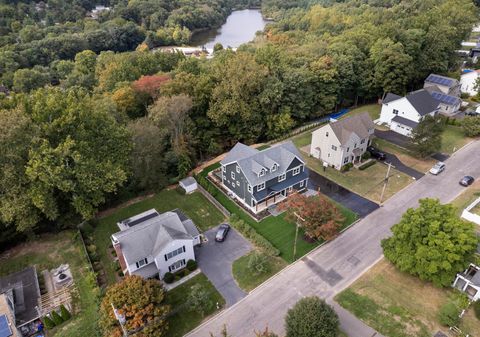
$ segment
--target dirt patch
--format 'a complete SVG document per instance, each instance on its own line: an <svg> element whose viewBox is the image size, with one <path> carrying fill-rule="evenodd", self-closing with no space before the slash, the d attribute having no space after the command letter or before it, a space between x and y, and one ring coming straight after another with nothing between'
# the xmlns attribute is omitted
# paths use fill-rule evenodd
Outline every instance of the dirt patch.
<svg viewBox="0 0 480 337"><path fill-rule="evenodd" d="M57 236L50 234L45 234L35 238L34 240L29 241L19 244L4 252L0 254L0 261L27 254L32 253L44 254L51 253L57 245L65 243L68 239L56 240L51 240Z"/></svg>
<svg viewBox="0 0 480 337"><path fill-rule="evenodd" d="M97 213L96 218L100 219L108 216L114 213L118 210L139 202L146 199L153 197L155 195L152 193L150 194L144 195L131 199L130 200L119 205Z"/></svg>

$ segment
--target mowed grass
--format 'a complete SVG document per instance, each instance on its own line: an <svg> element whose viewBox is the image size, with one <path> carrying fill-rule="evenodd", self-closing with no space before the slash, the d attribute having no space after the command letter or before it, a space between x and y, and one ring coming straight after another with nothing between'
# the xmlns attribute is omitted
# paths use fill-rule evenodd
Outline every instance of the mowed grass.
<svg viewBox="0 0 480 337"><path fill-rule="evenodd" d="M366 105L360 106L359 107L352 109L347 113L338 119L342 119L364 112L368 112L370 116L373 121L379 118L380 117L381 109L381 105L377 104L370 104Z"/></svg>
<svg viewBox="0 0 480 337"><path fill-rule="evenodd" d="M305 146L311 144L312 132L315 130L310 130L291 138L291 139L297 148L300 148Z"/></svg>
<svg viewBox="0 0 480 337"><path fill-rule="evenodd" d="M479 197L480 197L480 180L476 180L473 184L466 188L452 203L457 209L459 215L461 214L464 209Z"/></svg>
<svg viewBox="0 0 480 337"><path fill-rule="evenodd" d="M442 305L455 298L454 291L449 288L438 288L413 276L400 272L386 260L381 260L349 288L335 297L336 301L346 309L385 336L394 337L428 337L440 330L448 333L448 328L442 326L438 320L438 312ZM477 337L480 330L480 320L476 319L472 313L473 309L470 307L463 319L460 328L465 332Z"/></svg>
<svg viewBox="0 0 480 337"><path fill-rule="evenodd" d="M445 129L442 134L442 142L440 152L450 154L454 152L459 149L473 139L466 137L460 127L451 125L447 125Z"/></svg>
<svg viewBox="0 0 480 337"><path fill-rule="evenodd" d="M79 238L75 231L64 231L57 234L42 235L36 238L35 241L23 243L3 253L0 257L0 276L2 276L19 271L29 266L36 266L38 277L42 277L41 274L42 270L50 270L64 264L69 264L72 272L76 291L72 292L74 311L70 320L60 326L49 331L49 336L63 337L72 336L70 337L98 336L97 317L98 319L98 300L99 290L94 283L90 283L88 279L89 269L88 262Z"/></svg>
<svg viewBox="0 0 480 337"><path fill-rule="evenodd" d="M251 291L253 289L259 285L284 268L287 264L283 259L275 257L270 256L266 256L267 261L266 266L266 271L257 275L253 274L251 270L248 267L248 263L251 256L257 252L253 251L243 256L233 262L232 268L232 272L234 277L240 288L247 292Z"/></svg>
<svg viewBox="0 0 480 337"><path fill-rule="evenodd" d="M205 319L220 310L224 306L225 301L221 295L210 282L204 274L199 274L181 285L166 293L166 299L165 303L171 306L172 315L168 317L167 322L169 327L165 336L168 337L178 337L182 336L196 327ZM204 308L204 317L198 312L191 310L188 305L187 300L191 287L196 284L200 284L208 293L209 303ZM219 309L217 309L217 304L218 303Z"/></svg>
<svg viewBox="0 0 480 337"><path fill-rule="evenodd" d="M313 170L347 189L375 202L380 202L381 195L384 181L388 168L385 164L379 162L371 166L364 170L360 170L353 168L346 172L341 172L333 168L328 168L324 171L321 161L312 157L307 157L306 160L308 167ZM390 171L388 184L383 197L383 202L396 193L407 186L414 181L411 177L395 169L391 169Z"/></svg>
<svg viewBox="0 0 480 337"><path fill-rule="evenodd" d="M224 220L223 214L201 194L197 191L192 194L183 195L174 189L172 190L164 190L151 197L117 210L113 214L97 220L97 224L94 231L93 238L105 270L108 284L114 283L116 279L114 266L111 259L108 254L108 248L111 244L110 238L113 233L118 232L117 222L145 211L154 208L160 213L172 210L178 208L191 218L200 230L204 231L220 223Z"/></svg>

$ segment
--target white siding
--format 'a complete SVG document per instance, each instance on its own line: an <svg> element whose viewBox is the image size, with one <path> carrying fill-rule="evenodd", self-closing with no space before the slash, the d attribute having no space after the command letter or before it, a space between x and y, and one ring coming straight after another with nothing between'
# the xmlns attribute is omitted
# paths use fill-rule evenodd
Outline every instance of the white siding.
<svg viewBox="0 0 480 337"><path fill-rule="evenodd" d="M475 83L479 75L479 73L475 71L474 71L461 75L460 83L461 85L461 92L463 93L467 93L471 96L473 96L477 94L477 90L474 89Z"/></svg>
<svg viewBox="0 0 480 337"><path fill-rule="evenodd" d="M312 140L311 145L310 152L312 156L325 162L329 164L329 166L333 165L335 168L340 169L342 165L342 161L344 157L343 150L340 142L333 131L330 125L325 125L312 133ZM335 150L331 149L333 145L337 149Z"/></svg>
<svg viewBox="0 0 480 337"><path fill-rule="evenodd" d="M195 260L195 255L193 245L193 240L176 240L172 242L158 254L155 258L155 262L159 271L161 279L164 275L164 274L169 271L169 266L178 261L184 259L186 264L188 260ZM185 246L185 252L175 256L165 261L165 255L177 249L183 247L181 246Z"/></svg>
<svg viewBox="0 0 480 337"><path fill-rule="evenodd" d="M386 104L383 103L380 117L380 121L389 125L390 126L392 119L397 115L393 113L393 109L398 111L398 116L405 118L418 123L420 120L420 114L416 110L405 97L399 99Z"/></svg>

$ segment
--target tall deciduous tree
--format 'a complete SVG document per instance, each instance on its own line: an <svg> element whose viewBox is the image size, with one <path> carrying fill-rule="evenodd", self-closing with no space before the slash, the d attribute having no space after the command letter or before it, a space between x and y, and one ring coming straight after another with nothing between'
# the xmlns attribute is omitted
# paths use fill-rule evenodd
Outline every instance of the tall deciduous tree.
<svg viewBox="0 0 480 337"><path fill-rule="evenodd" d="M338 317L333 308L318 297L305 297L296 303L294 307L288 310L285 320L286 333L286 337L333 337L338 336L339 324Z"/></svg>
<svg viewBox="0 0 480 337"><path fill-rule="evenodd" d="M336 206L330 201L324 197L320 196L314 196L308 197L303 194L295 193L288 198L284 203L280 205L280 209L286 210L288 222L289 221L300 224L304 230L306 235L311 238L327 240L332 239L338 232L343 222L344 218Z"/></svg>
<svg viewBox="0 0 480 337"><path fill-rule="evenodd" d="M473 224L460 219L456 213L456 209L451 205L443 205L436 199L421 199L419 207L415 209L410 208L404 213L400 222L392 227L393 236L382 241L382 245L385 257L401 270L416 276L423 280L430 281L439 286L446 286L450 285L456 273L465 269L477 247L478 241Z"/></svg>
<svg viewBox="0 0 480 337"><path fill-rule="evenodd" d="M113 285L108 288L100 306L100 316L99 325L105 337L120 337L124 335L115 314L113 308L117 309L117 313L125 318L125 322L124 326L127 331L132 332L138 331L136 335L147 337L159 337L164 336L167 328L166 317L170 310L169 306L164 304L165 294L161 284L157 279L146 280L139 276L127 276L120 282Z"/></svg>
<svg viewBox="0 0 480 337"><path fill-rule="evenodd" d="M412 132L411 145L412 150L418 155L422 157L425 157L434 153L440 150L442 142L441 134L444 129L444 124L440 117L433 117L427 114L420 122Z"/></svg>

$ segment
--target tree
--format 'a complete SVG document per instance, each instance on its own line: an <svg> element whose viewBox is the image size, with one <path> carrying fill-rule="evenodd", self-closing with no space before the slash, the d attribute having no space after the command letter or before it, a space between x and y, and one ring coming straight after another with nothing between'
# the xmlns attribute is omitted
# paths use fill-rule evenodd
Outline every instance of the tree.
<svg viewBox="0 0 480 337"><path fill-rule="evenodd" d="M137 93L132 87L127 85L117 89L112 94L111 98L115 103L119 112L124 115L132 119L138 118L146 115L146 107Z"/></svg>
<svg viewBox="0 0 480 337"><path fill-rule="evenodd" d="M164 336L167 327L166 318L170 310L169 306L164 304L165 297L165 293L160 281L152 279L146 280L139 276L126 276L122 281L108 287L105 295L100 306L99 317L99 326L105 337L119 337L123 336L122 330L115 315L112 305L117 311L117 313L125 318L125 322L124 326L127 331L133 331L140 330L142 336L149 337L153 337Z"/></svg>
<svg viewBox="0 0 480 337"><path fill-rule="evenodd" d="M460 219L456 213L456 209L451 204L441 205L438 199L421 199L417 209L410 208L404 213L400 222L392 227L393 236L382 241L382 245L385 257L401 270L416 276L423 280L432 282L438 286L449 286L456 274L467 267L471 256L476 250L478 239L475 233L473 224Z"/></svg>
<svg viewBox="0 0 480 337"><path fill-rule="evenodd" d="M442 142L441 134L444 129L444 124L440 117L433 117L427 114L413 130L411 136L411 147L414 153L415 153L421 157L426 157L440 150Z"/></svg>
<svg viewBox="0 0 480 337"><path fill-rule="evenodd" d="M466 136L471 137L475 137L479 135L480 135L480 117L476 116L466 116L461 122L461 126Z"/></svg>
<svg viewBox="0 0 480 337"><path fill-rule="evenodd" d="M203 317L206 311L210 310L213 304L210 298L210 295L206 288L200 284L194 284L190 289L187 300L188 307L193 311L199 313Z"/></svg>
<svg viewBox="0 0 480 337"><path fill-rule="evenodd" d="M288 198L279 208L286 211L286 219L291 222L295 223L299 223L304 230L306 235L310 238L317 239L329 240L336 236L340 227L343 223L344 219L337 207L330 201L320 195L308 197L303 194L295 193Z"/></svg>
<svg viewBox="0 0 480 337"><path fill-rule="evenodd" d="M255 337L277 337L279 336L269 330L267 326L264 331L259 332L255 332Z"/></svg>
<svg viewBox="0 0 480 337"><path fill-rule="evenodd" d="M255 252L249 257L247 267L250 272L254 275L257 276L263 274L268 271L268 258L266 255L259 252Z"/></svg>
<svg viewBox="0 0 480 337"><path fill-rule="evenodd" d="M138 92L148 95L152 99L156 99L159 95L159 88L170 80L170 75L151 75L149 76L143 76L132 84L133 89Z"/></svg>
<svg viewBox="0 0 480 337"><path fill-rule="evenodd" d="M333 308L324 301L317 297L305 297L296 303L294 307L288 310L285 320L286 333L286 337L333 337L338 336L339 319Z"/></svg>
<svg viewBox="0 0 480 337"><path fill-rule="evenodd" d="M50 82L50 78L48 73L34 69L18 69L14 74L13 81L13 85L15 90L21 92L29 92L34 89L42 87Z"/></svg>
<svg viewBox="0 0 480 337"><path fill-rule="evenodd" d="M70 313L63 304L60 307L60 314L63 320L63 321L67 321L71 318L71 314Z"/></svg>

